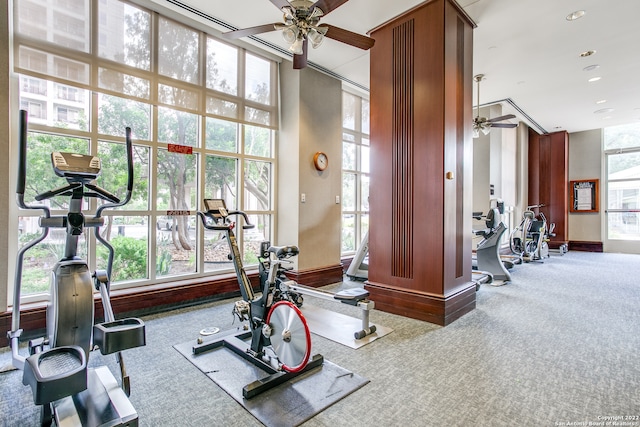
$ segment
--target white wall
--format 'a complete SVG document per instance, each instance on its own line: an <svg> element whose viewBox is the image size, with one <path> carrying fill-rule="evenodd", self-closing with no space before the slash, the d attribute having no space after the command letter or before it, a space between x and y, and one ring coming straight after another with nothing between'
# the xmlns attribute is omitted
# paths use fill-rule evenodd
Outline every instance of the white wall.
<svg viewBox="0 0 640 427"><path fill-rule="evenodd" d="M603 242L602 221L604 206L604 196L602 176L602 129L586 131L569 134L569 159L568 180L600 179L600 213L568 213L568 241Z"/></svg>

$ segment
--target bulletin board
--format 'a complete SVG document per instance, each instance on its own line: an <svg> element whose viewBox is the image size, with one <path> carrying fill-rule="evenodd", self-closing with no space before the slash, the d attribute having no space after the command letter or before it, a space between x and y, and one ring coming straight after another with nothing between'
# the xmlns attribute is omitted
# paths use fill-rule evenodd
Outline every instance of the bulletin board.
<svg viewBox="0 0 640 427"><path fill-rule="evenodd" d="M599 212L599 191L598 189L599 179L591 179L589 180L582 180L570 181L570 194L571 198L570 205L570 212L575 213L584 213Z"/></svg>

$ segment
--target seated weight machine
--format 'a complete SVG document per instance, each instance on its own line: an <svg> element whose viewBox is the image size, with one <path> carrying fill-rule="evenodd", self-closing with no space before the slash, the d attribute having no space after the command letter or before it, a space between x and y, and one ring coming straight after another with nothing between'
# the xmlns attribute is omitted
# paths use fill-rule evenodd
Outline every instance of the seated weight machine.
<svg viewBox="0 0 640 427"><path fill-rule="evenodd" d="M310 333L304 317L298 308L291 302L282 297L278 289L270 281L261 281L261 294L256 295L243 266L242 259L234 232L235 224L229 217L240 216L246 221L242 229L250 229L254 227L249 221L248 217L243 211L227 211L225 201L221 199L204 199L206 212L197 212L205 229L224 232L230 249L229 258L233 263L243 300L235 302L233 313L242 321L247 321L250 329L246 330L198 339L192 350L194 356L223 346L269 374L266 378L259 379L243 387L243 398L249 399L316 367L321 366L325 359L320 355L315 355L310 359L311 345Z"/></svg>
<svg viewBox="0 0 640 427"><path fill-rule="evenodd" d="M73 426L80 425L137 426L138 415L129 401L130 385L121 352L127 349L146 345L145 324L138 318L116 320L110 302L110 276L115 250L99 233L99 228L104 225L103 210L125 205L130 200L133 187L133 162L131 130L126 128L127 171L128 175L126 195L123 200L96 185L96 180L101 172L101 163L98 157L73 153L55 152L50 155L55 174L66 179L68 185L36 195L35 201L42 201L57 196L70 196L69 206L67 215L52 216L48 205L27 205L24 200L27 165L27 111L20 111L20 118L17 201L20 208L44 211L39 221L43 233L26 244L18 251L16 268L11 330L8 335L14 366L23 371L23 384L31 387L35 405L41 405L41 425ZM46 238L51 228L61 228L66 230L65 255L54 267L51 276L50 295L47 307L47 336L29 341L29 357L19 354L19 341L23 331L20 327L20 301L24 253ZM93 228L97 239L109 250L107 269L90 272L86 261L77 256L78 240L86 228ZM87 363L91 352L97 345L103 355L115 354L120 367L121 381L120 387L107 366L88 368ZM96 198L108 202L97 208L95 215L89 216L82 212L84 198ZM103 323L94 324L94 289L100 292L105 319Z"/></svg>

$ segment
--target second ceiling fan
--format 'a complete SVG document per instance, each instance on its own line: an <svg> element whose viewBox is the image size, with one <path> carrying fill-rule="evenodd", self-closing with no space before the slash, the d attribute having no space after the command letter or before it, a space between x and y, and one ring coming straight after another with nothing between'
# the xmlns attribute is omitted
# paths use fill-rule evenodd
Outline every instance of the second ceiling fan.
<svg viewBox="0 0 640 427"><path fill-rule="evenodd" d="M480 133L487 135L492 127L497 128L515 128L518 124L508 123L497 123L501 121L515 118L516 116L512 114L509 114L493 118L481 117L479 112L480 106L480 83L484 78L484 74L479 74L474 76L474 80L477 84L477 111L476 116L473 121L473 137L475 138L479 137Z"/></svg>
<svg viewBox="0 0 640 427"><path fill-rule="evenodd" d="M224 38L235 39L276 30L281 30L285 40L290 45L289 49L293 54L293 69L300 69L306 67L308 45L310 41L313 48L317 48L326 37L366 50L374 46L374 39L337 27L327 24L320 25L320 19L349 0L320 0L316 1L306 0L268 0L283 12L283 22L272 23L223 33Z"/></svg>

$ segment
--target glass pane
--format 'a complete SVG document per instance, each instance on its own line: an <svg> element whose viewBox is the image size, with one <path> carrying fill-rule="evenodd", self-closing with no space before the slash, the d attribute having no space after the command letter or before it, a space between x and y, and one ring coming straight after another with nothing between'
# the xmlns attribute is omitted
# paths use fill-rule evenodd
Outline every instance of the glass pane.
<svg viewBox="0 0 640 427"><path fill-rule="evenodd" d="M20 108L29 111L29 122L70 129L89 130L89 91L76 87L24 76L20 76Z"/></svg>
<svg viewBox="0 0 640 427"><path fill-rule="evenodd" d="M196 182L197 169L196 164L197 156L169 152L163 149L157 149L157 193L156 197L158 210L175 211L187 211L193 209L197 206L196 199L196 193L197 189Z"/></svg>
<svg viewBox="0 0 640 427"><path fill-rule="evenodd" d="M342 225L341 248L342 252L354 251L356 250L355 233L355 219L355 215L351 214L347 215L342 215Z"/></svg>
<svg viewBox="0 0 640 427"><path fill-rule="evenodd" d="M349 170L356 170L356 145L351 143L343 142L343 151L342 168Z"/></svg>
<svg viewBox="0 0 640 427"><path fill-rule="evenodd" d="M237 67L238 61L238 52L237 48L222 43L211 38L207 38L207 79L206 83L207 87L228 94L237 95L237 84L238 71Z"/></svg>
<svg viewBox="0 0 640 427"><path fill-rule="evenodd" d="M124 136L126 127L130 127L135 138L138 139L150 140L151 105L144 103L108 95L98 94L98 129L100 133L115 136Z"/></svg>
<svg viewBox="0 0 640 427"><path fill-rule="evenodd" d="M607 156L608 160L608 180L640 179L640 152L635 152L633 153L610 154Z"/></svg>
<svg viewBox="0 0 640 427"><path fill-rule="evenodd" d="M640 220L638 212L607 212L608 222L608 238L614 240L640 240Z"/></svg>
<svg viewBox="0 0 640 427"><path fill-rule="evenodd" d="M18 66L22 68L66 80L72 83L78 83L89 84L89 72L90 68L88 64L69 59L58 55L48 53L34 49L21 46L19 52Z"/></svg>
<svg viewBox="0 0 640 427"><path fill-rule="evenodd" d="M196 272L196 234L197 232L195 215L166 215L157 217L156 222L157 233L156 234L156 277L179 275Z"/></svg>
<svg viewBox="0 0 640 427"><path fill-rule="evenodd" d="M57 176L53 169L51 161L51 153L56 151L63 152L69 152L81 154L89 154L89 141L85 139L68 137L41 133L29 132L27 146L27 160L25 199L28 202L33 201L36 194L59 188L67 184L65 179ZM69 196L57 196L49 199L49 204L52 209L67 209L69 200Z"/></svg>
<svg viewBox="0 0 640 427"><path fill-rule="evenodd" d="M361 215L360 218L360 234L361 240L365 238L364 237L368 231L369 229L369 215Z"/></svg>
<svg viewBox="0 0 640 427"><path fill-rule="evenodd" d="M369 173L370 171L369 165L370 163L370 147L366 145L362 145L360 146L361 158L360 171L364 173Z"/></svg>
<svg viewBox="0 0 640 427"><path fill-rule="evenodd" d="M252 123L261 124L268 126L271 125L271 116L270 112L263 110L253 108L249 107L245 107L245 120Z"/></svg>
<svg viewBox="0 0 640 427"><path fill-rule="evenodd" d="M273 133L270 129L248 125L244 125L244 148L245 154L264 157L271 157L272 143L272 137Z"/></svg>
<svg viewBox="0 0 640 427"><path fill-rule="evenodd" d="M361 120L362 126L361 132L365 134L369 134L370 132L370 125L369 118L370 114L369 105L370 105L369 101L362 99L361 105L362 107L362 116Z"/></svg>
<svg viewBox="0 0 640 427"><path fill-rule="evenodd" d="M105 58L137 68L149 70L150 64L150 38L151 18L148 13L117 0L108 0L99 3L99 55Z"/></svg>
<svg viewBox="0 0 640 427"><path fill-rule="evenodd" d="M262 104L271 104L271 62L248 53L246 53L246 59L245 98Z"/></svg>
<svg viewBox="0 0 640 427"><path fill-rule="evenodd" d="M150 99L150 84L149 80L137 77L105 68L99 68L99 87L126 95L146 99Z"/></svg>
<svg viewBox="0 0 640 427"><path fill-rule="evenodd" d="M66 233L64 229L54 228L50 228L47 238L25 253L25 260L22 271L21 296L46 292L49 290L51 272L55 264L64 257L65 247ZM21 225L21 232L19 236L19 247L21 247L41 234L41 229L38 224L39 217L21 217L19 221ZM86 234L84 233L78 238L78 251L77 255L82 258L86 259L87 251Z"/></svg>
<svg viewBox="0 0 640 427"><path fill-rule="evenodd" d="M107 186L106 190L123 199L126 193L127 175L127 164L126 159L125 144L99 141L98 150L98 155L102 162L102 170L101 177L102 185ZM115 209L122 210L149 210L149 153L150 149L146 147L134 145L134 186L131 199L128 204Z"/></svg>
<svg viewBox="0 0 640 427"><path fill-rule="evenodd" d="M158 84L158 101L161 103L184 108L187 109L194 110L198 109L199 97L197 92L179 88L163 84Z"/></svg>
<svg viewBox="0 0 640 427"><path fill-rule="evenodd" d="M640 209L640 181L621 181L619 182L609 182L608 187L608 195L607 199L608 203L608 209Z"/></svg>
<svg viewBox="0 0 640 427"><path fill-rule="evenodd" d="M220 198L225 200L228 209L237 209L237 159L212 156L206 156L205 183L205 198Z"/></svg>
<svg viewBox="0 0 640 427"><path fill-rule="evenodd" d="M211 97L207 97L207 113L214 114L220 116L232 118L238 118L238 107L236 103L223 100Z"/></svg>
<svg viewBox="0 0 640 427"><path fill-rule="evenodd" d="M237 152L237 130L238 126L236 123L210 118L206 118L206 148L214 150L230 152Z"/></svg>
<svg viewBox="0 0 640 427"><path fill-rule="evenodd" d="M357 107L358 99L357 97L346 92L343 92L342 110L343 122L343 127L352 130L356 130L356 123L355 123Z"/></svg>
<svg viewBox="0 0 640 427"><path fill-rule="evenodd" d="M158 58L159 73L166 76L182 81L193 83L198 83L199 79L199 34L187 27L161 17L159 19L159 35Z"/></svg>
<svg viewBox="0 0 640 427"><path fill-rule="evenodd" d="M342 199L343 205L342 207L343 211L356 211L356 174L344 173L343 176L343 180Z"/></svg>
<svg viewBox="0 0 640 427"><path fill-rule="evenodd" d="M233 264L228 258L230 251L225 232L208 230L205 229L204 234L204 271L207 272L212 271L233 269Z"/></svg>
<svg viewBox="0 0 640 427"><path fill-rule="evenodd" d="M58 46L89 53L90 45L90 0L62 0L54 2L49 2L45 5L39 5L29 1L17 1L13 3L16 8L18 21L17 26L18 33L44 41L53 43Z"/></svg>
<svg viewBox="0 0 640 427"><path fill-rule="evenodd" d="M369 211L369 175L360 175L361 187L361 204L360 211Z"/></svg>
<svg viewBox="0 0 640 427"><path fill-rule="evenodd" d="M640 147L640 124L636 123L605 128L603 133L604 145L605 150L620 148L625 148Z"/></svg>
<svg viewBox="0 0 640 427"><path fill-rule="evenodd" d="M252 211L270 210L271 169L271 163L267 162L253 161L246 160L245 163L244 177L245 205L244 210L254 210Z"/></svg>
<svg viewBox="0 0 640 427"><path fill-rule="evenodd" d="M194 114L179 111L167 108L158 107L158 141L173 144L195 147L198 143L198 116Z"/></svg>
<svg viewBox="0 0 640 427"><path fill-rule="evenodd" d="M148 279L148 232L149 216L106 216L104 225L100 230L101 234L114 248L114 257L111 275L111 283L126 281ZM107 269L108 251L104 245L97 243L96 265L100 269Z"/></svg>
<svg viewBox="0 0 640 427"><path fill-rule="evenodd" d="M257 265L258 261L257 256L260 250L260 243L265 240L270 240L271 220L271 215L250 215L249 219L254 226L252 229L242 230L243 236L243 262L245 266Z"/></svg>

